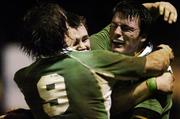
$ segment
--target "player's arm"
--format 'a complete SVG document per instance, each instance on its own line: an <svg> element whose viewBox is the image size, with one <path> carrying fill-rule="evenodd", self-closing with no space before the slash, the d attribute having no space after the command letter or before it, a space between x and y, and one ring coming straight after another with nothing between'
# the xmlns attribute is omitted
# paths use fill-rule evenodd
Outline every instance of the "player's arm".
<svg viewBox="0 0 180 119"><path fill-rule="evenodd" d="M78 53L84 57L84 55L87 55L86 59L88 59L83 62L90 63L85 61L91 58L91 66L92 64L94 69L98 74L106 76L113 79L120 80L129 80L133 79L131 77L135 78L144 77L150 77L157 76L161 75L164 71L166 71L170 63L170 60L174 58L172 50L169 46L165 45L161 45L160 48L162 49L159 49L144 57L127 56L127 55L116 53L111 52L102 50L96 50L92 52L93 54L93 59L89 56L92 56L92 55L84 54L82 54Z"/></svg>
<svg viewBox="0 0 180 119"><path fill-rule="evenodd" d="M155 9L157 9L159 11L159 15L164 15L164 19L166 22L167 20L169 24L170 24L177 21L177 16L178 16L176 8L170 3L169 2L161 1L162 2L149 3L145 3L143 4L146 8L150 10Z"/></svg>
<svg viewBox="0 0 180 119"><path fill-rule="evenodd" d="M147 80L137 84L135 84L122 90L121 88L121 90L117 88L113 93L112 96L113 104L112 109L114 115L117 112L122 112L127 110L133 107L139 103L149 98L154 92L159 91L166 93L171 93L173 90L173 86L174 78L172 74L168 72L167 72L160 76L155 78L151 78ZM123 93L123 95L119 95L119 93ZM119 101L122 100L124 101Z"/></svg>
<svg viewBox="0 0 180 119"><path fill-rule="evenodd" d="M110 40L109 37L109 33L110 25L107 25L107 26L97 33L94 34L90 36L90 42L91 50L111 50Z"/></svg>
<svg viewBox="0 0 180 119"><path fill-rule="evenodd" d="M170 64L170 60L174 58L174 56L171 48L167 45L159 45L160 49L157 50L153 52L145 57L139 57L123 56L126 58L120 58L124 55L120 54L119 55L119 62L118 60L114 60L112 63L113 68L110 67L109 70L113 72L117 78L115 79L124 80L128 80L130 79L125 77L129 77L132 79L131 77L149 77L158 76L165 72ZM107 60L111 60L116 59L112 57L111 59L105 59ZM142 59L144 58L145 60Z"/></svg>
<svg viewBox="0 0 180 119"><path fill-rule="evenodd" d="M123 77L135 77L139 79L139 77L149 77L161 75L164 71L166 71L170 63L170 60L173 59L173 55L172 50L169 46L165 45L160 45L161 49L159 49L144 57L127 56L127 55L116 53L111 52L102 50L95 50L91 52L90 51L91 55L90 55L86 53L76 53L76 57L79 59L81 57L86 57L82 60L87 64L89 64L94 71L103 76L103 75L113 79L120 80L131 80L128 78L123 79L125 78ZM91 59L91 63L87 61L89 61L89 59Z"/></svg>

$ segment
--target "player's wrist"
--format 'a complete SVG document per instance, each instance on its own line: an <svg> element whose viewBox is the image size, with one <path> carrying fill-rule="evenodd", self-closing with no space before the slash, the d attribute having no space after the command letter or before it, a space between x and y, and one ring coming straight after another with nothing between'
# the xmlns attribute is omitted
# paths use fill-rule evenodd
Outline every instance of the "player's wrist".
<svg viewBox="0 0 180 119"><path fill-rule="evenodd" d="M146 80L146 84L150 92L154 92L157 91L157 85L156 78L155 77L151 77L153 78L148 78L150 79Z"/></svg>

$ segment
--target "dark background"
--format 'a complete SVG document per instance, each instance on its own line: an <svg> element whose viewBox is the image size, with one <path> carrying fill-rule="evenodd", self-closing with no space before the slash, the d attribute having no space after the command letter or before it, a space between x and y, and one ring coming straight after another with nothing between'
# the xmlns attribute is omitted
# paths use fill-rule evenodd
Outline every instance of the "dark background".
<svg viewBox="0 0 180 119"><path fill-rule="evenodd" d="M7 44L12 42L16 42L18 38L21 33L20 27L21 25L23 15L27 12L28 9L35 5L39 2L44 0L1 0L0 5L0 48L2 49ZM111 19L111 13L113 6L119 1L117 0L63 0L57 0L61 6L62 6L68 11L72 11L86 17L87 19L88 30L90 34L94 33L98 31L109 23ZM171 25L170 25L166 22L164 22L162 17L159 17L154 25L152 31L151 29L151 33L150 38L153 39L154 44L164 43L168 44L174 49L175 57L176 57L175 62L173 66L175 70L175 74L179 75L180 69L180 60L179 62L180 52L179 48L180 46L180 22L179 17L177 22ZM180 112L180 101L178 97L179 96L180 97L178 93L179 91L177 87L178 87L180 83L177 83L176 83L176 87L174 99L174 103L171 116L172 119L180 119L179 113L177 112ZM171 2L177 9L177 10L179 14L180 6L180 2L177 0L168 0L168 2ZM139 0L141 3L146 2L153 2L156 0ZM0 67L0 74L3 72L3 69ZM0 55L2 58L2 53L0 49ZM1 62L1 57L0 59L0 66L3 64ZM176 79L177 81L178 82L180 80ZM180 76L178 77L176 78L180 78Z"/></svg>
<svg viewBox="0 0 180 119"><path fill-rule="evenodd" d="M66 0L2 0L0 4L0 33L1 43L3 43L9 41L15 41L17 37L16 37L19 32L19 28L23 16L27 11L30 8L41 1L56 1L68 11L72 11L84 16L87 18L87 22L90 34L96 32L110 22L111 17L111 13L113 6L119 1L117 0ZM180 33L180 29L178 32L178 27L180 26L179 22L179 18L177 23L172 25L169 25L160 18L159 19L161 20L158 20L156 26L155 24L155 29L152 31L154 35L161 36L162 41L174 42L178 42L180 41L176 40L178 37L178 33ZM177 9L179 13L180 3L178 0L167 0L171 2ZM157 0L139 0L141 3L146 2L153 2Z"/></svg>

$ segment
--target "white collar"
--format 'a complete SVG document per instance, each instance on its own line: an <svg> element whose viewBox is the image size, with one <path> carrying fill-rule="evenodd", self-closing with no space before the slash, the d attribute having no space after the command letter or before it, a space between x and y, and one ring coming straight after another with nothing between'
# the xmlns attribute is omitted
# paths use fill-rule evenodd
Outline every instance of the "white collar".
<svg viewBox="0 0 180 119"><path fill-rule="evenodd" d="M142 57L147 55L151 53L153 49L153 45L150 43L149 42L147 47L146 45L146 48L142 51L140 55L138 55L138 57Z"/></svg>

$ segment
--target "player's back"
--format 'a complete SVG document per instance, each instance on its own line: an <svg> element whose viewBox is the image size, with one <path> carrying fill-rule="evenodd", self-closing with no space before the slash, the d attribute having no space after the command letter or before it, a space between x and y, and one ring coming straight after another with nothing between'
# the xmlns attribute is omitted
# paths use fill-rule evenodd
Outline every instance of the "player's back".
<svg viewBox="0 0 180 119"><path fill-rule="evenodd" d="M117 54L106 51L89 51L87 52L70 52L66 54L60 56L48 58L43 58L38 60L30 66L23 69L17 72L15 76L15 80L21 90L25 96L27 102L37 119L41 118L45 119L49 117L56 117L63 119L79 119L83 118L92 119L109 119L109 110L111 106L111 87L120 76L129 76L129 72L133 76L138 76L144 74L144 68L145 58L138 58L134 59L127 56Z"/></svg>
<svg viewBox="0 0 180 119"><path fill-rule="evenodd" d="M98 119L102 118L105 119L109 117L107 111L104 97L102 91L101 84L95 79L97 78L93 72L93 66L91 66L90 60L85 62L90 62L87 64L84 63L75 58L76 57L76 53L72 55L69 52L69 55L62 55L57 57L45 58L40 59L35 62L31 65L17 72L14 79L25 96L26 101L30 107L34 115L37 119L40 118L47 119L50 117L56 117L64 119L79 119L82 117L91 119L95 118ZM106 81L100 83L105 83L105 85L108 85ZM108 98L110 97L105 97Z"/></svg>

